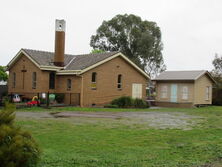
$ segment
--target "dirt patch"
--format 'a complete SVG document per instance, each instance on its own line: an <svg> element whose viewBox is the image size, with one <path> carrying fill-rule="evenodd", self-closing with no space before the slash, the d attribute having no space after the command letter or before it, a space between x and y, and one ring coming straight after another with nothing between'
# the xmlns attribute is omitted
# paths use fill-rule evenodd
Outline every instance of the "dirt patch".
<svg viewBox="0 0 222 167"><path fill-rule="evenodd" d="M50 112L16 112L16 117L21 118L32 118L36 119L45 118L55 118L50 114L48 113Z"/></svg>
<svg viewBox="0 0 222 167"><path fill-rule="evenodd" d="M102 112L98 113L99 112L92 113L78 112L80 113L70 112L62 112L58 113L52 114L55 118L63 117L61 118L70 117L81 117L96 118L110 118L117 119L122 117L120 116L119 116L116 114L109 114L104 112L103 114Z"/></svg>

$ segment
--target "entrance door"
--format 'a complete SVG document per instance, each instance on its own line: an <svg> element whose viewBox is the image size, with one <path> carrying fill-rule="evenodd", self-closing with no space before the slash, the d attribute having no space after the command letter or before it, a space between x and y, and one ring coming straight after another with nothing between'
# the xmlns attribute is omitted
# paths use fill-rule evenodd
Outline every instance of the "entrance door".
<svg viewBox="0 0 222 167"><path fill-rule="evenodd" d="M132 97L135 98L140 98L141 100L142 96L142 84L132 84Z"/></svg>
<svg viewBox="0 0 222 167"><path fill-rule="evenodd" d="M172 84L171 87L171 102L177 102L177 84Z"/></svg>

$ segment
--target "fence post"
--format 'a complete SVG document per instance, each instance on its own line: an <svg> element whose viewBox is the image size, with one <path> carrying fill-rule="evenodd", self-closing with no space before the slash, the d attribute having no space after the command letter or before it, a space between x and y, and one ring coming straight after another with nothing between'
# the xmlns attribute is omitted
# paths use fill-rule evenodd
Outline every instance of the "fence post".
<svg viewBox="0 0 222 167"><path fill-rule="evenodd" d="M47 94L47 108L49 108L49 91Z"/></svg>
<svg viewBox="0 0 222 167"><path fill-rule="evenodd" d="M40 97L39 93L37 93L38 101L37 106L40 107Z"/></svg>

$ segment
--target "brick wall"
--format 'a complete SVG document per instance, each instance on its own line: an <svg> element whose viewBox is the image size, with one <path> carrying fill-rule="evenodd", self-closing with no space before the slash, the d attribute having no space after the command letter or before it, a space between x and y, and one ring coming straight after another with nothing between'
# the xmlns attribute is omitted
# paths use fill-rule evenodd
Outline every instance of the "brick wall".
<svg viewBox="0 0 222 167"><path fill-rule="evenodd" d="M49 90L49 71L42 71L23 54L17 61L10 69L9 72L8 89L9 93L17 93L22 94L29 93L41 93L45 92L56 93L66 93L65 101L68 105L70 102L69 93L77 94L81 94L80 97L73 95L71 101L80 100L83 107L84 106L92 106L92 104L96 104L98 106L108 103L115 98L122 96L132 96L132 84L137 83L142 84L142 96L145 100L146 92L146 86L148 81L144 76L133 67L129 64L123 59L119 57L113 59L91 70L86 72L80 76L72 75L63 75L65 76L58 75L56 76L55 89L53 90ZM97 76L96 89L92 91L91 84L92 86L91 80L92 72L96 72ZM37 73L37 84L36 89L32 89L32 75L33 71ZM117 78L120 73L122 76L122 88L121 90L117 88ZM12 83L13 79L12 74L14 71L16 74L16 86L17 87L13 88ZM72 83L71 89L67 91L67 79L71 79ZM22 70L27 72L23 74Z"/></svg>
<svg viewBox="0 0 222 167"><path fill-rule="evenodd" d="M133 67L126 62L123 58L119 57L117 57L83 74L83 97L82 97L84 100L82 105L85 106L92 106L92 104L96 104L98 106L110 103L112 100L118 97L123 96L132 96L132 84L134 83L138 83L142 84L142 93L143 99L145 99L146 93L146 88L148 80L139 72ZM91 79L93 71L97 73L97 77L96 88L94 91L91 87ZM122 88L120 91L117 87L117 78L120 73L122 76Z"/></svg>

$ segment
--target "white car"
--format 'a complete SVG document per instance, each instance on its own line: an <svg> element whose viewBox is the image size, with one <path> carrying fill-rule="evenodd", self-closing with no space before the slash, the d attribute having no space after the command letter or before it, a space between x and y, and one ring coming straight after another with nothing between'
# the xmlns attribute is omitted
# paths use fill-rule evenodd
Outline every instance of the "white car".
<svg viewBox="0 0 222 167"><path fill-rule="evenodd" d="M13 97L13 102L20 102L21 100L20 96L18 94L14 94Z"/></svg>

